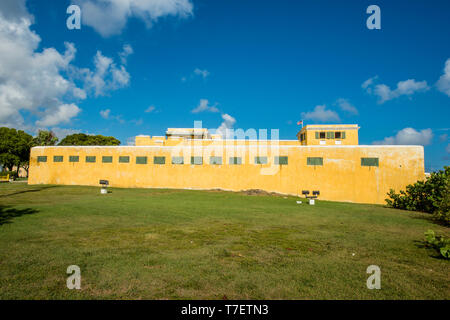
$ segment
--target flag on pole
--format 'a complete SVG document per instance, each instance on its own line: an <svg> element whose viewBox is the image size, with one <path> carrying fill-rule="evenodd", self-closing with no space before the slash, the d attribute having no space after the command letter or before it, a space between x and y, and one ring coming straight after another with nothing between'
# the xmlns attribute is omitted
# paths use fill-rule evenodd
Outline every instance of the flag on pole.
<svg viewBox="0 0 450 320"><path fill-rule="evenodd" d="M297 125L303 125L303 120L299 121L298 120Z"/></svg>

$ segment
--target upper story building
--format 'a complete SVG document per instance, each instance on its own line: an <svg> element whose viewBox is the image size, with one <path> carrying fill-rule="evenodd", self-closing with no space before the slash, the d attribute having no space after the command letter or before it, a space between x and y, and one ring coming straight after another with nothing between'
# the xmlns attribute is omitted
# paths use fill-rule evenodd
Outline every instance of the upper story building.
<svg viewBox="0 0 450 320"><path fill-rule="evenodd" d="M342 125L306 125L297 133L297 137L301 145L358 145L358 134L359 126L356 124L344 124Z"/></svg>
<svg viewBox="0 0 450 320"><path fill-rule="evenodd" d="M223 139L220 134L212 134L205 128L168 128L165 136L154 136L144 135L136 136L135 141L135 146L172 146L182 144L188 144L194 142L204 145L225 144L252 144L265 143L265 140L252 139L251 137L228 139ZM331 124L329 125L305 125L297 134L297 140L270 140L272 143L275 142L281 145L325 146L328 145L358 145L358 134L359 126L356 124L339 125Z"/></svg>

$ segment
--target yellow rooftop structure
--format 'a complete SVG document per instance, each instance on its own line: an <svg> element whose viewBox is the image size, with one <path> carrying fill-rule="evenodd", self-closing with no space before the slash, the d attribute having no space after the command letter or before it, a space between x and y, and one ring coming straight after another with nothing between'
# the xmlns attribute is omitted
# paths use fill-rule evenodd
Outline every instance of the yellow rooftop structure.
<svg viewBox="0 0 450 320"><path fill-rule="evenodd" d="M297 133L297 137L301 144L302 145L358 145L358 134L359 126L356 124L342 124L337 125L336 124L332 125L306 125Z"/></svg>

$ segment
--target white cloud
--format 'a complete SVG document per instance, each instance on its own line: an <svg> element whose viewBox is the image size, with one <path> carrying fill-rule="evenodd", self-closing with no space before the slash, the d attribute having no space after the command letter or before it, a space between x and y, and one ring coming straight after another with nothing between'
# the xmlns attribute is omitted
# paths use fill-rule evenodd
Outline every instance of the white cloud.
<svg viewBox="0 0 450 320"><path fill-rule="evenodd" d="M367 80L362 84L362 88L366 89L369 94L373 94L379 97L379 103L381 104L387 101L397 98L401 96L411 96L418 92L423 92L429 90L429 87L426 81L417 81L414 79L410 79L403 81L399 81L396 88L392 89L385 84L380 84L374 85L375 81L378 77L374 77Z"/></svg>
<svg viewBox="0 0 450 320"><path fill-rule="evenodd" d="M182 76L181 78L181 82L185 83L189 81L191 81L197 77L199 77L205 79L210 75L210 73L209 71L205 69L203 70L199 68L195 68L193 72L187 76Z"/></svg>
<svg viewBox="0 0 450 320"><path fill-rule="evenodd" d="M223 121L220 126L216 129L216 133L222 135L222 137L227 138L231 138L234 136L233 135L229 130L233 128L233 126L236 122L236 119L230 115L228 114L222 114L222 117Z"/></svg>
<svg viewBox="0 0 450 320"><path fill-rule="evenodd" d="M444 93L450 97L450 58L446 61L444 69L444 73L436 83L438 90Z"/></svg>
<svg viewBox="0 0 450 320"><path fill-rule="evenodd" d="M425 129L418 131L413 128L404 128L398 132L395 136L386 137L383 141L376 141L372 144L381 145L429 145L431 142L433 137L433 133L431 129Z"/></svg>
<svg viewBox="0 0 450 320"><path fill-rule="evenodd" d="M75 3L81 6L82 14L82 23L92 27L104 37L120 34L125 27L128 19L133 17L142 20L146 24L147 28L151 28L153 24L159 19L168 16L177 16L183 18L190 16L193 12L193 3L189 0L76 0Z"/></svg>
<svg viewBox="0 0 450 320"><path fill-rule="evenodd" d="M317 105L314 109L313 111L307 112L302 112L302 118L305 120L312 120L324 122L329 121L340 121L339 115L334 111L328 109L327 110L325 105Z"/></svg>
<svg viewBox="0 0 450 320"><path fill-rule="evenodd" d="M109 109L105 109L107 110L101 110L100 113L101 117L105 119L108 119L110 115L111 110Z"/></svg>
<svg viewBox="0 0 450 320"><path fill-rule="evenodd" d="M194 74L197 75L198 75L204 78L204 79L208 77L210 74L210 72L209 71L205 69L206 70L202 70L198 68L197 67L194 71Z"/></svg>
<svg viewBox="0 0 450 320"><path fill-rule="evenodd" d="M22 1L18 2L19 6L12 10L9 2L2 2L0 9L0 125L14 126L21 127L25 125L20 110L26 110L36 115L43 114L48 118L48 113L63 105L62 99L68 95L75 96L79 98L83 98L83 90L77 88L73 82L63 76L75 56L76 50L73 44L66 43L65 53L61 54L53 48L44 48L41 52L36 51L40 45L41 39L35 32L30 30L32 19L20 5Z"/></svg>
<svg viewBox="0 0 450 320"><path fill-rule="evenodd" d="M126 122L125 121L122 117L122 115L114 115L112 114L110 109L104 109L99 112L100 116L105 119L115 120L122 124Z"/></svg>
<svg viewBox="0 0 450 320"><path fill-rule="evenodd" d="M209 101L206 99L201 99L199 105L190 112L194 113L205 112L205 111L212 112L219 112L219 109L215 106L217 106L217 103L211 106L210 104L209 106Z"/></svg>
<svg viewBox="0 0 450 320"><path fill-rule="evenodd" d="M62 54L54 48L44 48L38 52L42 41L37 33L31 30L33 18L27 11L23 1L9 1L2 0L0 6L0 126L6 126L22 128L33 131L33 126L24 123L22 112L26 111L38 118L34 125L41 125L55 126L57 122L66 123L81 111L75 100L82 100L87 98L87 90L93 90L97 95L104 94L108 90L114 90L128 85L130 77L123 65L118 68L110 58L104 57L99 51L95 57L95 72L88 69L80 69L72 64L76 53L76 47L71 43L65 43L65 50ZM84 83L84 88L79 88L74 80L79 80ZM130 54L130 48L125 46L123 52Z"/></svg>
<svg viewBox="0 0 450 320"><path fill-rule="evenodd" d="M50 109L46 110L46 113L42 119L36 121L36 125L46 127L54 126L61 123L68 123L74 117L78 115L81 110L77 105L73 104L63 104L54 109Z"/></svg>
<svg viewBox="0 0 450 320"><path fill-rule="evenodd" d="M358 113L358 112L357 108L350 103L347 99L339 98L337 101L338 106L343 110L352 114L357 115Z"/></svg>
<svg viewBox="0 0 450 320"><path fill-rule="evenodd" d="M448 137L448 134L443 134L439 136L440 142L444 142L447 141Z"/></svg>
<svg viewBox="0 0 450 320"><path fill-rule="evenodd" d="M130 81L130 76L123 65L117 67L112 58L104 56L101 51L98 50L94 58L94 70L92 71L86 68L81 69L73 68L74 76L83 81L86 91L93 92L97 96L101 96L105 95L110 91L126 87Z"/></svg>
<svg viewBox="0 0 450 320"><path fill-rule="evenodd" d="M153 106L149 106L145 111L145 113L150 113L155 111L156 109L156 107L152 105Z"/></svg>
<svg viewBox="0 0 450 320"><path fill-rule="evenodd" d="M127 60L128 56L134 53L134 51L131 45L127 44L123 46L123 48L122 52L119 53L119 58L120 56L121 62L124 66L125 65L127 64Z"/></svg>
<svg viewBox="0 0 450 320"><path fill-rule="evenodd" d="M25 0L2 0L0 3L0 11L5 19L10 20L15 20L17 21L25 17L29 19L33 18L28 14L25 3Z"/></svg>
<svg viewBox="0 0 450 320"><path fill-rule="evenodd" d="M373 76L375 77L370 78L363 82L364 83L360 86L364 89L366 89L370 90L370 86L373 84L376 79L378 79L378 76Z"/></svg>
<svg viewBox="0 0 450 320"><path fill-rule="evenodd" d="M445 150L446 150L446 152L450 154L450 144L448 144Z"/></svg>

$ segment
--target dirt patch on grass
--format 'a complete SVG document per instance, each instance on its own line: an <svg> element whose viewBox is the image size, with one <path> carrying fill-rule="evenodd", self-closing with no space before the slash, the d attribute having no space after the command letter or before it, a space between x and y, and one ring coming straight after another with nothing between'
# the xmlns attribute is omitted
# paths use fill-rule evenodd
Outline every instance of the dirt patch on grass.
<svg viewBox="0 0 450 320"><path fill-rule="evenodd" d="M279 193L274 192L270 192L260 189L250 189L238 191L222 190L224 189L215 188L217 189L212 189L206 190L204 191L211 192L227 192L238 193L253 196L274 196L287 198L287 195Z"/></svg>
<svg viewBox="0 0 450 320"><path fill-rule="evenodd" d="M274 192L269 192L264 190L258 189L250 189L246 190L243 190L239 192L242 193L246 195L257 196L271 196L286 197L286 195Z"/></svg>

